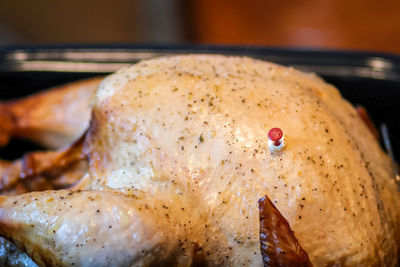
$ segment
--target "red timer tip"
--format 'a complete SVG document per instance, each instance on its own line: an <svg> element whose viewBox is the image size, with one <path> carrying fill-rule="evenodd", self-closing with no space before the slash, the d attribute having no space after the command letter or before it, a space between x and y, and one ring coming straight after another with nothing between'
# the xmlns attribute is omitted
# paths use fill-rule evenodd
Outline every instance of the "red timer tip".
<svg viewBox="0 0 400 267"><path fill-rule="evenodd" d="M279 128L273 128L271 129L270 129L268 133L268 137L271 141L275 142L280 140L282 138L283 134L282 130Z"/></svg>
<svg viewBox="0 0 400 267"><path fill-rule="evenodd" d="M271 152L281 151L285 146L285 138L283 137L283 133L281 129L279 128L273 128L269 130L268 135L268 146Z"/></svg>

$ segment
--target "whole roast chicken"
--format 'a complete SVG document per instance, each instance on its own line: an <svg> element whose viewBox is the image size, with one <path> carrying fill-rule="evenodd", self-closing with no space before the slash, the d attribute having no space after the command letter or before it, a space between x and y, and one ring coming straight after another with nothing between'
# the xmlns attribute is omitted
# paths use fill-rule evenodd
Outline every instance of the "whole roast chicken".
<svg viewBox="0 0 400 267"><path fill-rule="evenodd" d="M315 75L251 58L214 55L182 55L145 60L105 78L90 98L92 114L87 132L78 138L86 126L84 113L74 142L57 151L32 153L3 168L3 187L12 181L41 179L73 173L80 180L68 188L0 196L0 234L27 253L35 263L41 266L193 266L197 265L216 266L395 266L399 261L400 193L394 181L389 158L381 149L376 139L351 105L342 98L338 90ZM268 132L278 127L283 135L279 149L271 149ZM7 127L3 122L3 137ZM12 170L16 174L10 179Z"/></svg>

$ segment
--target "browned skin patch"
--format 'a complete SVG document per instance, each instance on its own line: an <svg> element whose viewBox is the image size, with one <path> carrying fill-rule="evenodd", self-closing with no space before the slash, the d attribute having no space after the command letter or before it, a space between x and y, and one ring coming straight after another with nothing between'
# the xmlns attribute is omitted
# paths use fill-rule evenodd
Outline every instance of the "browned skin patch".
<svg viewBox="0 0 400 267"><path fill-rule="evenodd" d="M5 146L8 142L9 141L11 132L13 128L14 123L13 122L13 117L9 109L4 105L0 104L0 117L1 115L0 124L0 147Z"/></svg>
<svg viewBox="0 0 400 267"><path fill-rule="evenodd" d="M8 163L6 167L0 170L0 193L13 193L6 190L12 189L17 193L24 193L30 191L46 190L56 188L62 188L70 185L83 176L87 170L86 155L82 151L85 134L82 137L70 146L56 151L51 151L45 152L41 151L29 153L24 156L22 160L18 160L12 163Z"/></svg>
<svg viewBox="0 0 400 267"><path fill-rule="evenodd" d="M82 129L87 124L90 111L90 102L98 86L104 77L96 77L73 82L63 85L51 88L42 92L21 99L8 101L0 103L0 146L5 146L11 137L18 137L28 139L49 148L59 148L75 139L77 134L80 134Z"/></svg>
<svg viewBox="0 0 400 267"><path fill-rule="evenodd" d="M260 236L261 250L264 266L312 266L312 265L306 252L300 245L297 240L287 221L269 199L266 195L258 201L260 224Z"/></svg>
<svg viewBox="0 0 400 267"><path fill-rule="evenodd" d="M362 106L357 106L356 109L358 114L364 122L368 128L378 141L380 136L378 131L371 119L366 109Z"/></svg>
<svg viewBox="0 0 400 267"><path fill-rule="evenodd" d="M108 125L107 116L100 114L103 112L108 112L97 108L92 109L92 114L88 131L85 137L83 145L82 152L86 157L88 159L90 159L89 172L95 173L98 172L103 172L107 168L107 164L106 164L109 160L107 151L105 143L107 142L107 138L102 138L103 133L102 132L102 125ZM91 149L94 145L97 149L97 151L92 151Z"/></svg>
<svg viewBox="0 0 400 267"><path fill-rule="evenodd" d="M84 139L84 134L82 137L70 146L66 148L57 151L53 151L45 152L40 151L26 154L23 158L21 177L25 177L39 174L54 168L59 168L70 164L77 161L81 160L85 158L85 156L82 152L82 148Z"/></svg>

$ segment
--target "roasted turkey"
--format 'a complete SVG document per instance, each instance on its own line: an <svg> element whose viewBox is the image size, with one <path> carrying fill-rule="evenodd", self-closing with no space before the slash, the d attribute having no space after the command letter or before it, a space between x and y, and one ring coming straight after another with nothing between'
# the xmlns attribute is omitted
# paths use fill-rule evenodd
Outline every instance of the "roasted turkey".
<svg viewBox="0 0 400 267"><path fill-rule="evenodd" d="M13 163L4 163L0 170L2 189L7 189L21 180L56 179L68 172L79 176L79 181L66 189L52 190L0 196L0 234L25 251L39 266L189 266L199 264L210 266L282 266L286 265L321 266L395 266L399 261L400 229L400 193L394 181L390 161L353 106L341 97L337 89L316 75L251 58L215 55L181 55L146 60L112 74L103 80L93 96L82 102L91 103L90 125L84 134L87 118L73 117L79 122L73 142L57 151L32 153ZM281 151L271 151L268 145L268 131L275 126L283 130L286 145ZM4 144L13 130L4 120L0 129ZM58 141L49 144L54 147L64 142Z"/></svg>

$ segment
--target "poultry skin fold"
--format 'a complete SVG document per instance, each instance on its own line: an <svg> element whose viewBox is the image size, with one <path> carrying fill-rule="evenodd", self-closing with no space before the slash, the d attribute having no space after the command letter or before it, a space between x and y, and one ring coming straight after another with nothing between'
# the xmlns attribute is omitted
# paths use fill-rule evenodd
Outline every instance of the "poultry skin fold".
<svg viewBox="0 0 400 267"><path fill-rule="evenodd" d="M165 57L142 61L104 78L92 99L92 114L89 127L81 140L59 152L39 152L23 162L38 162L35 166L16 169L28 176L27 169L37 176L55 169L88 161L88 170L76 185L68 189L33 192L11 196L0 196L0 234L13 242L41 266L124 266L171 265L188 266L200 263L209 266L254 266L285 264L285 259L298 258L304 266L344 265L395 266L399 258L400 225L399 190L395 184L389 159L352 105L342 98L338 90L315 75L251 58L214 55L184 55ZM299 255L281 260L268 259L265 253L281 251L274 247L268 247L268 233L280 237L262 223L277 224L283 232L296 236L283 237ZM285 135L286 146L282 151L271 152L268 147L268 130L275 127L281 128ZM275 205L259 209L258 202L265 194L269 198L260 203ZM3 163L4 169L15 163Z"/></svg>

